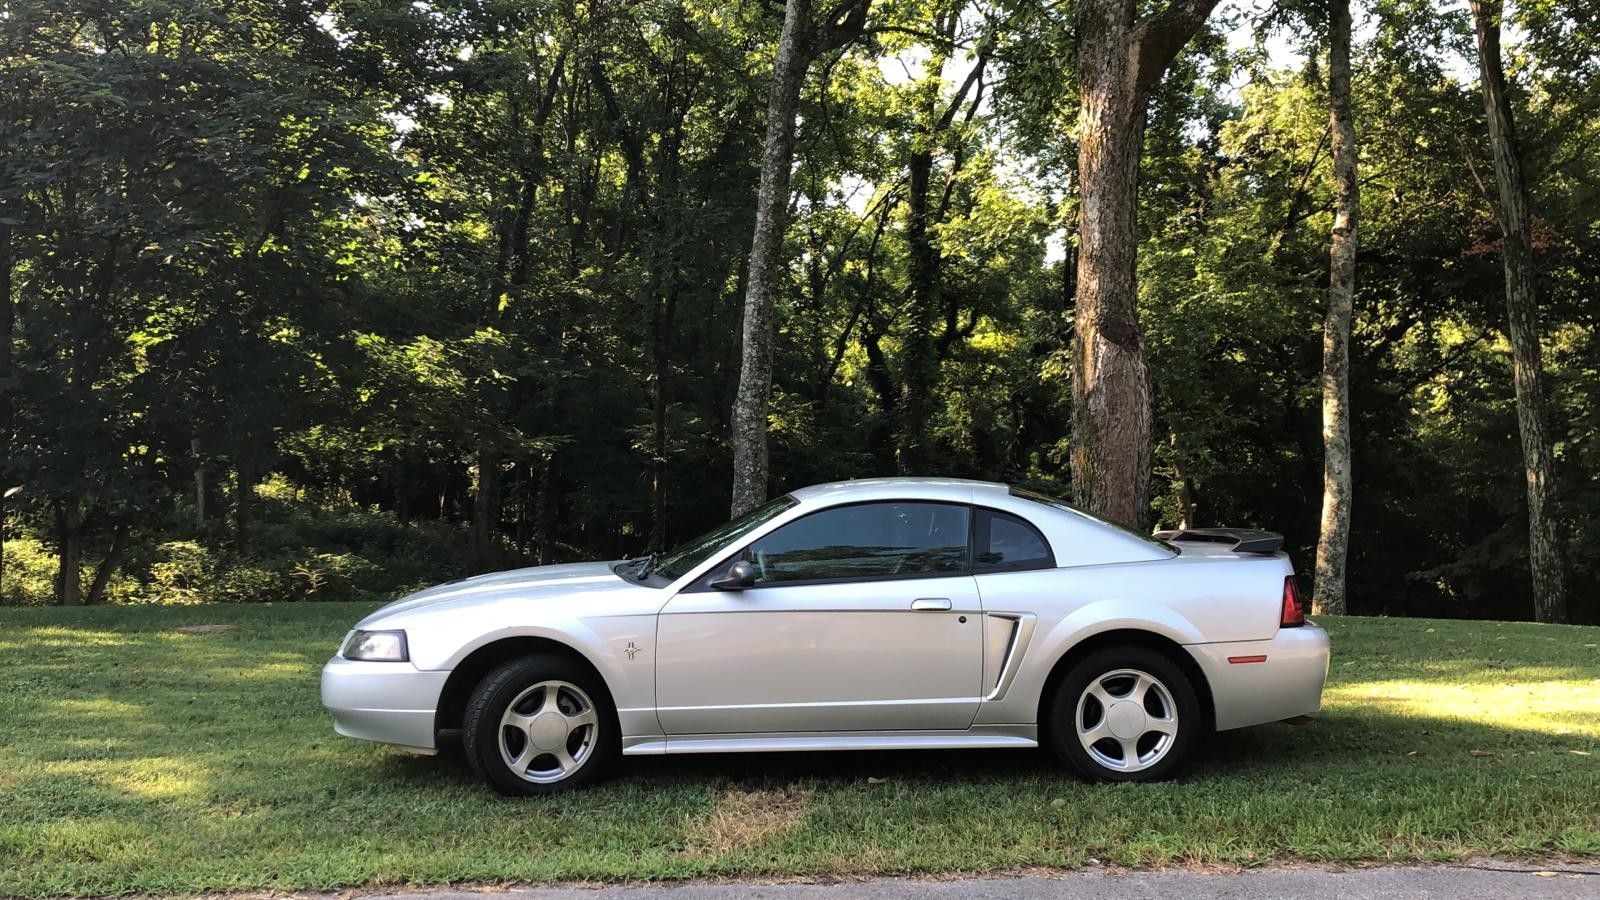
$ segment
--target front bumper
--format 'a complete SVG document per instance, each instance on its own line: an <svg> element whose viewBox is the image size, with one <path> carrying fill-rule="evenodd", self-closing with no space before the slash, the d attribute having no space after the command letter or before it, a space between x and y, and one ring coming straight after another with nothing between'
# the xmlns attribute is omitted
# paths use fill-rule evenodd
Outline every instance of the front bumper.
<svg viewBox="0 0 1600 900"><path fill-rule="evenodd" d="M345 736L395 745L414 752L436 753L435 722L437 706L449 673L444 671L422 671L409 663L354 661L335 656L323 667L321 679L322 704L334 715L335 732Z"/></svg>
<svg viewBox="0 0 1600 900"><path fill-rule="evenodd" d="M1326 630L1309 623L1301 627L1283 628L1271 640L1187 645L1187 649L1202 669L1212 694L1216 729L1220 731L1283 720L1318 712L1330 661L1330 642Z"/></svg>

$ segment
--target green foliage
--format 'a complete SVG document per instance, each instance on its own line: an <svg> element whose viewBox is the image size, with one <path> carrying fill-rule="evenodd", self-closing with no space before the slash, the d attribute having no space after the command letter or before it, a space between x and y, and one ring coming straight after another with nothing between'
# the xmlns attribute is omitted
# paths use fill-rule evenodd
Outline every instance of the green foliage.
<svg viewBox="0 0 1600 900"><path fill-rule="evenodd" d="M85 590L108 560L105 599L122 602L271 601L385 596L412 584L519 563L616 556L675 542L721 522L728 504L728 414L738 375L739 318L778 9L758 2L332 4L317 8L252 0L50 0L9 6L0 25L0 271L5 277L2 488L16 485L0 600L40 604L56 588L48 557L80 552ZM1074 30L1071 5L877 2L865 38L818 60L802 96L785 280L779 292L771 422L772 489L908 469L1015 481L1066 495L1076 251ZM1364 213L1352 357L1356 496L1349 584L1356 611L1521 617L1529 612L1520 469L1485 141L1464 11L1410 0L1368 3L1355 80ZM1176 63L1153 97L1142 174L1141 307L1157 402L1156 518L1174 525L1184 497L1196 522L1281 529L1303 570L1315 541L1320 500L1319 367L1330 205L1319 5L1278 3L1261 19L1221 12ZM1520 3L1511 73L1532 191L1559 476L1567 498L1575 596L1600 597L1600 481L1600 306L1600 83L1589 13L1568 3ZM920 427L923 462L908 464L906 435ZM925 172L926 196L911 201L912 170ZM907 425L908 398L927 420Z"/></svg>
<svg viewBox="0 0 1600 900"><path fill-rule="evenodd" d="M259 487L255 531L247 552L241 552L216 534L203 532L198 541L177 520L134 531L122 565L107 592L108 602L135 604L270 603L313 601L383 600L464 574L466 536L460 527L436 522L399 523L392 514L349 506L329 506L308 501L281 476ZM5 545L4 601L9 604L40 605L49 603L54 593L55 562L53 550L25 530L21 537L11 537ZM100 559L91 558L85 576Z"/></svg>
<svg viewBox="0 0 1600 900"><path fill-rule="evenodd" d="M0 601L7 605L41 605L49 603L54 595L54 582L58 565L54 550L36 537L8 537L5 544L4 568L0 575Z"/></svg>

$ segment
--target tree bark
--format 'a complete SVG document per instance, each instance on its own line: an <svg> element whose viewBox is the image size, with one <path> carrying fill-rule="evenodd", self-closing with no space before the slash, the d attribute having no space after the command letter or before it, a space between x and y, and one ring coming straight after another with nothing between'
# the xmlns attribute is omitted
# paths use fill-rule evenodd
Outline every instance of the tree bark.
<svg viewBox="0 0 1600 900"><path fill-rule="evenodd" d="M244 553L247 549L252 513L254 490L257 475L252 464L242 461L236 464L235 495L235 541L237 552Z"/></svg>
<svg viewBox="0 0 1600 900"><path fill-rule="evenodd" d="M59 567L56 582L58 603L63 606L79 606L83 604L81 588L82 542L82 521L81 498L75 495L65 500L58 500L56 506L59 546Z"/></svg>
<svg viewBox="0 0 1600 900"><path fill-rule="evenodd" d="M1192 483L1188 475L1187 462L1181 450L1176 432L1169 432L1169 445L1172 456L1177 492L1178 529L1188 529L1194 527L1197 506L1193 492Z"/></svg>
<svg viewBox="0 0 1600 900"><path fill-rule="evenodd" d="M655 333L653 352L653 380L651 462L651 523L649 546L650 551L664 551L666 542L667 444L667 384L671 370L669 341L676 309L676 284L669 291L662 306L656 310Z"/></svg>
<svg viewBox="0 0 1600 900"><path fill-rule="evenodd" d="M901 474L926 474L929 463L929 413L940 372L940 362L962 331L951 320L957 317L959 297L946 298L942 249L934 238L934 226L943 218L961 163L959 155L946 175L943 203L930 203L937 149L954 122L955 116L982 77L989 50L982 49L967 76L942 112L938 107L948 53L944 46L954 41L959 18L952 13L940 26L944 44L936 45L926 65L919 91L917 116L907 168L907 290L912 315L904 342L903 380L897 436L896 469ZM934 340L935 324L942 312L948 317L942 339Z"/></svg>
<svg viewBox="0 0 1600 900"><path fill-rule="evenodd" d="M195 502L195 525L197 529L203 529L206 521L206 513L207 473L201 454L201 444L198 437L193 437L191 441L191 451L195 459L195 469L193 478Z"/></svg>
<svg viewBox="0 0 1600 900"><path fill-rule="evenodd" d="M106 556L97 569L89 591L85 599L86 605L95 605L103 602L111 577L119 567L127 546L131 528L126 522L115 526L112 542Z"/></svg>
<svg viewBox="0 0 1600 900"><path fill-rule="evenodd" d="M841 47L860 35L871 0L845 0L829 10L831 18L820 25L812 20L812 0L787 0L770 92L752 246L747 271L742 317L740 375L730 421L734 471L731 510L735 517L760 504L766 497L768 474L767 420L772 380L773 307L782 268L782 247L787 218L797 110L807 69L817 54Z"/></svg>
<svg viewBox="0 0 1600 900"><path fill-rule="evenodd" d="M5 441L4 453L0 460L9 461L12 455L12 442L15 434L11 379L13 375L13 345L15 329L15 308L13 302L12 274L13 270L12 227L0 222L0 440ZM0 461L0 585L3 585L6 501L6 491L11 487L9 465Z"/></svg>
<svg viewBox="0 0 1600 900"><path fill-rule="evenodd" d="M542 565L549 564L554 561L556 545L555 532L559 510L561 483L558 451L551 451L539 479L535 529L537 562Z"/></svg>
<svg viewBox="0 0 1600 900"><path fill-rule="evenodd" d="M1322 515L1315 563L1314 610L1320 614L1341 615L1347 611L1345 580L1352 501L1349 338L1353 311L1359 216L1359 186L1357 174L1357 148L1352 105L1350 51L1352 27L1349 0L1330 0L1329 63L1330 125L1336 204L1331 240L1328 306L1324 325L1322 382L1324 463Z"/></svg>
<svg viewBox="0 0 1600 900"><path fill-rule="evenodd" d="M740 376L732 414L733 485L731 511L735 517L760 504L766 497L768 474L767 419L772 377L773 303L781 271L782 246L789 203L789 186L794 148L796 116L801 89L810 60L811 0L787 0L770 92L755 221L743 313Z"/></svg>
<svg viewBox="0 0 1600 900"><path fill-rule="evenodd" d="M926 474L927 406L939 370L933 347L934 322L942 305L940 254L931 234L930 195L937 134L934 121L942 70L947 57L942 49L932 51L920 90L918 121L912 136L912 147L908 162L906 237L907 247L907 288L911 310L909 326L904 339L903 381L897 430L896 469L901 474Z"/></svg>
<svg viewBox="0 0 1600 900"><path fill-rule="evenodd" d="M1501 3L1497 0L1471 0L1479 56L1481 83L1499 196L1497 212L1503 237L1502 251L1509 340L1512 348L1514 385L1526 478L1529 531L1529 555L1534 594L1534 617L1538 622L1568 622L1564 550L1559 529L1560 509L1545 402L1528 193L1516 144L1515 125L1500 54Z"/></svg>
<svg viewBox="0 0 1600 900"><path fill-rule="evenodd" d="M659 161L659 184L651 214L656 233L666 235L667 252L655 252L655 277L652 281L650 350L652 361L652 427L650 468L651 490L651 522L647 550L658 552L666 550L667 532L667 494L668 392L672 369L672 336L675 323L680 277L682 217L676 213L683 207L679 195L683 132L681 123L668 129L661 139Z"/></svg>
<svg viewBox="0 0 1600 900"><path fill-rule="evenodd" d="M1140 23L1134 0L1085 0L1078 4L1079 170L1080 209L1078 269L1073 353L1071 469L1075 498L1087 511L1130 527L1142 527L1148 518L1152 447L1152 410L1150 377L1138 318L1136 272L1138 176L1149 96L1178 53L1199 28L1218 0L1174 0L1156 15Z"/></svg>
<svg viewBox="0 0 1600 900"><path fill-rule="evenodd" d="M487 446L480 446L477 456L477 482L474 495L472 535L474 559L479 567L488 567L494 562L495 548L495 537L498 532L501 511L500 496L500 453Z"/></svg>

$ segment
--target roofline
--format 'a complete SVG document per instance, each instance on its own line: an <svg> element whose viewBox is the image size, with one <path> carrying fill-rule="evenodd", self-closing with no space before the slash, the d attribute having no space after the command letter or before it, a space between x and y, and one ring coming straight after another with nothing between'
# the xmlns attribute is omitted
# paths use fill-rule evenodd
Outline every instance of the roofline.
<svg viewBox="0 0 1600 900"><path fill-rule="evenodd" d="M937 495L948 494L952 489L971 491L975 497L982 494L1007 494L1011 490L1008 485L996 482L950 477L908 476L891 476L854 479L811 485L793 490L789 494L800 502L858 492L869 495L884 495L902 489L912 496L919 494Z"/></svg>

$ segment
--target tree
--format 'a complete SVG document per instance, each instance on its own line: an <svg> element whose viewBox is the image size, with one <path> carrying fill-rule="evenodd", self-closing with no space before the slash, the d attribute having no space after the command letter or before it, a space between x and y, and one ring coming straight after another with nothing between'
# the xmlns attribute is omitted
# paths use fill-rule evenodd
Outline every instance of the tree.
<svg viewBox="0 0 1600 900"><path fill-rule="evenodd" d="M1350 51L1352 26L1349 0L1329 0L1329 69L1328 84L1331 145L1336 205L1331 233L1330 277L1323 343L1322 399L1324 456L1322 513L1315 563L1314 609L1321 614L1346 613L1345 578L1352 500L1351 447L1351 420L1349 404L1350 362L1349 346L1355 284L1360 198L1357 165L1358 155L1352 105Z"/></svg>
<svg viewBox="0 0 1600 900"><path fill-rule="evenodd" d="M960 334L947 312L958 299L946 300L944 253L935 232L947 213L952 188L966 159L962 152L955 153L945 177L946 190L940 195L933 194L936 155L957 122L957 115L965 105L969 122L983 97L982 80L991 49L986 45L978 51L964 80L946 102L942 95L943 71L955 41L964 3L941 13L937 36L921 79L914 88L914 120L906 169L906 222L908 299L911 313L905 340L904 378L898 405L897 470L903 474L930 474L929 410L936 385L941 354ZM935 334L935 324L943 317L948 323L942 336ZM975 97L968 107L969 94Z"/></svg>
<svg viewBox="0 0 1600 900"><path fill-rule="evenodd" d="M1131 527L1143 526L1148 514L1152 450L1152 407L1150 375L1138 317L1136 269L1138 182L1147 111L1151 94L1184 46L1199 29L1218 0L1173 0L1157 14L1140 21L1135 0L1084 0L1077 8L1078 167L1080 199L1075 326L1073 349L1071 470L1074 494L1079 504L1090 512Z"/></svg>
<svg viewBox="0 0 1600 900"><path fill-rule="evenodd" d="M768 477L767 420L772 381L773 306L782 260L782 249L790 199L789 184L794 152L796 113L807 69L818 55L840 48L861 33L871 0L843 0L826 14L821 25L813 21L811 0L787 0L770 89L765 138L741 329L741 357L738 387L732 411L733 483L731 510L736 517L765 500Z"/></svg>
<svg viewBox="0 0 1600 900"><path fill-rule="evenodd" d="M1499 196L1497 215L1502 238L1501 254L1504 273L1507 333L1512 349L1514 386L1526 481L1529 555L1534 591L1535 620L1545 622L1568 621L1564 551L1560 529L1560 508L1546 404L1528 192L1517 144L1516 129L1501 57L1500 36L1502 13L1501 0L1471 0L1479 59L1481 87Z"/></svg>

